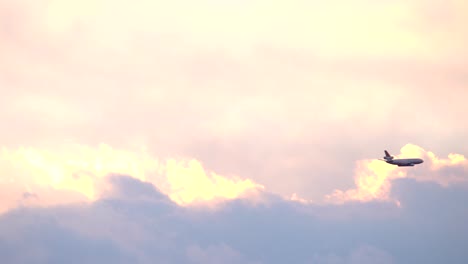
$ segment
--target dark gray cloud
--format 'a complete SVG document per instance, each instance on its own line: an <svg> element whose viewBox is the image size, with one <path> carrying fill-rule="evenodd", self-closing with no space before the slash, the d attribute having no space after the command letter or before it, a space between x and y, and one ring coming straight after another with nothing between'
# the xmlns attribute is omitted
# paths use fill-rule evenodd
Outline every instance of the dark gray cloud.
<svg viewBox="0 0 468 264"><path fill-rule="evenodd" d="M100 263L104 262L121 263L241 263L464 263L467 257L468 231L468 210L464 207L468 199L468 184L445 188L433 183L423 183L407 179L395 180L392 195L401 202L401 207L386 202L352 203L341 205L308 205L286 201L274 195L264 194L269 203L253 205L249 200L237 200L226 203L216 210L204 208L186 208L180 207L166 199L157 190L142 182L122 176L116 176L111 180L119 191L90 205L73 205L50 208L20 208L2 215L0 219L0 257L10 263L64 263ZM139 194L156 199L135 199Z"/></svg>

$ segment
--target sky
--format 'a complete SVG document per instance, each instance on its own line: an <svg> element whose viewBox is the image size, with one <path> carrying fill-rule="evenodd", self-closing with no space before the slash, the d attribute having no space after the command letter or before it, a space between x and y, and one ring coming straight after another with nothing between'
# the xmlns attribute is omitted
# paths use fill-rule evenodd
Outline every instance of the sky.
<svg viewBox="0 0 468 264"><path fill-rule="evenodd" d="M468 125L466 121L468 90L468 71L464 64L468 59L468 4L461 0L393 0L271 1L259 0L141 1L77 0L0 0L0 235L0 259L6 263L313 263L323 264L386 263L465 263L468 258L468 166ZM425 163L401 169L381 162L384 148L397 157L420 157Z"/></svg>

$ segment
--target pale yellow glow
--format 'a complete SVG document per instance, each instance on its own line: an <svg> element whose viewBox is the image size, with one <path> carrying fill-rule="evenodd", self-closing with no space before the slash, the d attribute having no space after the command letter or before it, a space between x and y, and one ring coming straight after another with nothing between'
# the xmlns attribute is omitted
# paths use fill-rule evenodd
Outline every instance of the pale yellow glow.
<svg viewBox="0 0 468 264"><path fill-rule="evenodd" d="M406 144L406 145L402 147L400 151L401 153L401 155L394 155L396 159L397 158L424 158L424 155L426 151L422 148L416 145L412 144Z"/></svg>
<svg viewBox="0 0 468 264"><path fill-rule="evenodd" d="M414 6L404 1L394 1L383 4L359 3L350 1L324 2L296 1L268 1L264 0L246 1L154 1L144 0L136 2L128 1L88 0L50 0L41 8L46 10L39 13L44 16L38 19L48 34L82 33L86 29L94 43L101 43L109 48L131 42L132 32L171 34L181 36L195 46L213 48L221 44L238 55L251 51L257 44L272 43L279 47L313 50L317 54L334 57L377 56L383 54L387 56L422 56L428 58L433 58L435 49L441 47L435 45L411 26L415 19Z"/></svg>
<svg viewBox="0 0 468 264"><path fill-rule="evenodd" d="M337 203L342 203L354 200L362 201L379 200L388 200L391 189L391 181L398 178L413 178L419 181L430 181L445 185L462 181L467 181L468 178L460 178L463 176L453 177L448 177L448 175L438 175L436 172L442 168L458 165L464 166L468 172L468 162L463 155L455 154L449 154L448 159L439 159L433 153L413 144L408 144L400 149L401 155L391 154L396 158L422 158L426 161L418 166L416 170L412 171L409 167L401 168L391 165L379 160L368 160L358 161L355 177L355 182L356 188L344 191L340 190L336 190L331 194L325 197L326 201Z"/></svg>
<svg viewBox="0 0 468 264"><path fill-rule="evenodd" d="M181 161L172 159L161 161L144 152L117 150L103 144L96 148L78 145L69 146L53 150L48 150L33 148L22 148L13 150L3 149L1 157L0 169L2 181L8 181L7 175L12 178L11 183L17 187L16 197L12 194L7 195L10 199L1 201L10 207L14 200L20 199L24 192L29 192L37 195L37 205L47 196L48 204L58 204L62 203L61 197L52 195L47 191L59 191L63 194L67 193L81 195L88 201L99 199L102 192L110 186L105 183L107 176L114 174L127 175L152 184L180 205L186 205L209 202L217 200L234 199L249 191L254 191L264 188L252 181L235 178L231 179L205 170L197 160Z"/></svg>
<svg viewBox="0 0 468 264"><path fill-rule="evenodd" d="M171 159L166 165L168 181L173 191L170 195L171 199L180 204L188 204L199 201L208 201L220 197L231 199L238 197L243 191L261 187L250 180L231 180L216 174L205 171L200 163L196 160L192 160L185 163L181 163Z"/></svg>
<svg viewBox="0 0 468 264"><path fill-rule="evenodd" d="M382 161L376 160L363 160L365 161L358 161L355 178L356 189L347 190L347 191L336 190L330 195L326 196L326 200L331 202L342 203L348 200L370 201L376 199L388 199L388 196L391 186L390 180L395 178L405 176L402 173L397 171L396 167L388 165Z"/></svg>
<svg viewBox="0 0 468 264"><path fill-rule="evenodd" d="M446 166L462 164L467 163L467 159L463 156L465 155L451 153L449 154L447 159L440 159L436 157L434 153L430 152L429 151L428 156L432 161L432 164L434 168L435 169L442 168L440 167Z"/></svg>
<svg viewBox="0 0 468 264"><path fill-rule="evenodd" d="M80 19L87 18L97 15L100 0L78 0L80 1L72 0L65 1L61 0L48 0L48 3L46 7L45 18L45 25L49 31L56 33L62 33L71 29L79 23Z"/></svg>

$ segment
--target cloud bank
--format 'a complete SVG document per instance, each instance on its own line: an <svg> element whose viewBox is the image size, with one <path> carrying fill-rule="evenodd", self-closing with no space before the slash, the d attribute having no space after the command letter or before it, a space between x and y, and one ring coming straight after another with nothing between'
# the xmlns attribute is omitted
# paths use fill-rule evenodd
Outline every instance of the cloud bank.
<svg viewBox="0 0 468 264"><path fill-rule="evenodd" d="M2 149L0 170L3 174L0 178L4 184L3 191L2 210L4 211L19 205L54 205L78 202L91 202L99 199L111 190L107 179L109 175L122 174L143 181L158 189L178 205L215 204L228 200L246 197L258 202L262 201L261 194L270 190L250 179L243 179L236 175L224 176L205 169L201 163L194 159L160 159L143 150L128 151L116 149L104 144L94 148L88 146L73 144L49 150L30 148L21 148L14 150ZM401 154L395 157L422 157L426 162L414 168L401 168L389 165L377 159L369 159L357 161L354 173L355 187L347 190L338 189L318 200L307 200L294 193L288 199L305 203L343 203L349 201L389 200L393 181L402 178L408 178L420 181L434 182L445 187L468 181L468 160L461 154L449 154L447 159L439 158L433 153L413 144L408 144L401 148Z"/></svg>
<svg viewBox="0 0 468 264"><path fill-rule="evenodd" d="M425 181L436 182L441 185L446 186L468 181L468 161L463 155L450 153L446 159L440 159L433 153L413 144L408 144L401 148L401 155L395 155L395 158L423 158L425 164L419 166L418 170L404 168L402 169L395 166L390 166L379 160L363 160L358 162L356 170L355 179L356 188L344 191L339 190L335 190L334 193L326 197L329 201L342 202L349 200L367 201L377 199L389 199L393 180L401 178L409 178L421 181Z"/></svg>
<svg viewBox="0 0 468 264"><path fill-rule="evenodd" d="M11 194L2 201L2 206L4 210L17 201L40 201L45 205L82 201L93 201L100 198L102 194L108 191L106 176L113 174L125 174L155 186L179 205L193 204L207 202L213 203L217 200L232 199L237 198L245 194L255 194L264 187L248 179L240 179L236 177L224 177L213 172L205 170L198 160L190 159L175 159L161 160L152 156L144 150L134 152L114 149L107 145L103 144L96 148L78 145L71 145L63 146L52 151L48 150L29 148L20 148L16 150L3 149L1 159L4 166L0 166L2 174L1 180L7 184L7 193L17 191L15 194Z"/></svg>
<svg viewBox="0 0 468 264"><path fill-rule="evenodd" d="M435 154L416 145L408 144L402 148L400 156L423 157L427 162L408 170L395 167L376 160L357 161L355 173L356 185L354 189L342 191L338 190L318 201L310 201L294 196L290 198L273 193L251 180L218 175L205 169L197 161L181 162L176 160L160 161L144 151L122 151L103 145L97 148L75 145L52 151L33 149L2 150L2 174L10 177L8 184L2 185L2 204L4 212L0 217L0 256L8 263L75 263L99 263L111 261L117 263L202 263L410 263L418 262L431 263L463 263L466 257L468 211L463 206L468 197L467 160L460 154L451 154L445 159L437 158ZM3 182L8 182L8 178L2 177ZM446 178L448 171L454 172Z"/></svg>
<svg viewBox="0 0 468 264"><path fill-rule="evenodd" d="M286 200L276 196L267 195L268 204L253 204L244 199L232 200L216 211L179 206L152 186L137 179L122 175L110 177L113 193L90 204L75 204L46 208L22 208L13 210L0 216L0 254L6 263L59 263L66 261L81 263L99 263L111 261L118 263L214 263L389 263L438 263L446 261L453 263L463 263L468 256L466 252L468 212L463 204L468 198L468 187L466 183L447 187L431 182L420 182L413 179L399 179L394 181L390 195L400 201L403 206L398 206L391 202L379 201L363 203L352 202L340 205L325 205L303 204Z"/></svg>

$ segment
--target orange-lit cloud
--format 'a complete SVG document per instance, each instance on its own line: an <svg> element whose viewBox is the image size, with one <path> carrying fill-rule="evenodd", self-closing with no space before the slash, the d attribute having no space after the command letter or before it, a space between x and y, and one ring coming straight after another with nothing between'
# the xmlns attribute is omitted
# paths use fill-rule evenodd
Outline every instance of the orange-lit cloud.
<svg viewBox="0 0 468 264"><path fill-rule="evenodd" d="M112 187L107 181L107 176L114 174L128 175L144 182L151 183L172 200L180 205L211 203L257 193L265 188L249 179L225 177L204 169L199 161L192 159L173 159L161 160L153 157L145 150L129 151L114 149L107 145L102 144L96 148L80 145L71 145L51 150L35 148L2 149L0 163L2 194L1 212L20 205L37 205L44 206L78 202L87 202L96 200ZM466 172L468 168L468 161L464 156L457 154L450 154L447 159L439 159L432 153L416 145L408 144L401 149L401 154L394 157L419 157L425 159L425 163L413 168L400 168L385 163L379 160L358 160L355 172L355 182L356 188L347 190L336 190L325 198L325 202L342 203L349 201L357 201L386 200L390 199L392 180L405 177L423 181L432 181L445 185L468 180L464 174L447 177L447 173L438 173L442 170L459 166ZM311 203L294 193L289 199L301 203Z"/></svg>
<svg viewBox="0 0 468 264"><path fill-rule="evenodd" d="M124 174L152 184L174 201L180 205L187 205L236 198L245 194L262 190L262 186L248 179L228 178L204 169L201 163L194 159L184 160L169 159L165 160L158 160L143 150L139 151L128 151L114 149L107 145L102 144L96 148L78 145L73 145L53 150L47 150L35 148L3 149L1 154L2 190L3 197L1 206L2 210L17 205L19 200L23 204L49 205L80 201L93 201L100 198L101 194L111 187L106 180L106 177L112 174Z"/></svg>
<svg viewBox="0 0 468 264"><path fill-rule="evenodd" d="M356 188L344 191L340 190L336 190L331 194L326 196L326 200L330 202L341 203L355 200L359 201L382 200L390 199L389 195L391 190L392 180L399 178L413 178L420 181L432 181L444 185L454 184L460 181L468 181L466 174L468 171L468 161L463 155L457 154L449 154L447 159L440 159L431 152L413 144L408 144L401 148L401 155L395 155L395 158L423 158L425 162L414 167L408 167L400 168L396 166L387 164L379 160L362 160L357 162L357 166L355 174L355 182ZM446 173L440 173L440 171L446 168L453 168L461 165L462 171L457 171L458 175L453 176Z"/></svg>
<svg viewBox="0 0 468 264"><path fill-rule="evenodd" d="M333 202L338 202L338 203L350 200L369 201L375 199L387 199L388 197L391 186L390 180L396 177L396 169L385 165L382 161L374 160L366 160L364 161L359 161L355 173L355 179L356 189L352 189L344 191L340 190L336 190L330 195L326 196L326 200Z"/></svg>

